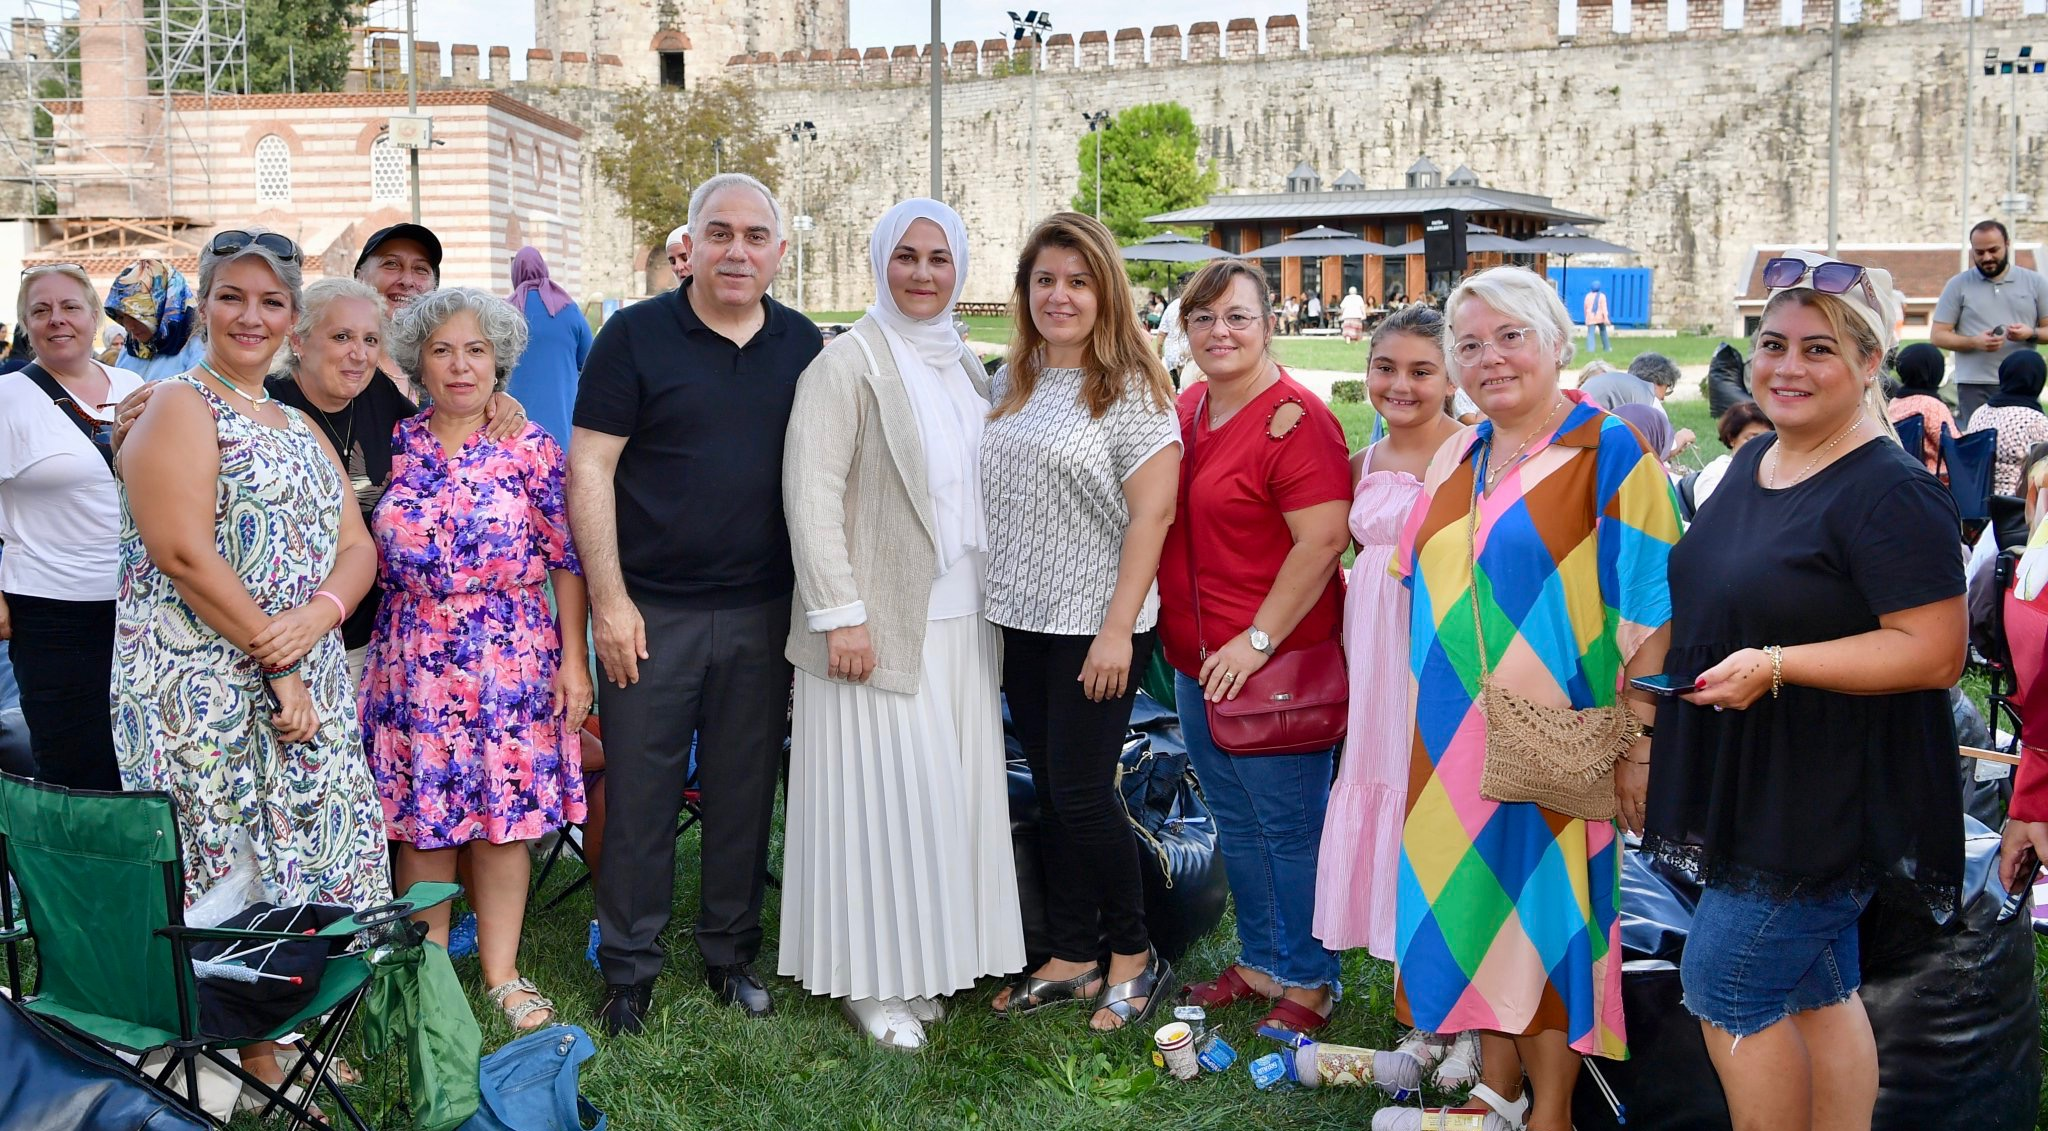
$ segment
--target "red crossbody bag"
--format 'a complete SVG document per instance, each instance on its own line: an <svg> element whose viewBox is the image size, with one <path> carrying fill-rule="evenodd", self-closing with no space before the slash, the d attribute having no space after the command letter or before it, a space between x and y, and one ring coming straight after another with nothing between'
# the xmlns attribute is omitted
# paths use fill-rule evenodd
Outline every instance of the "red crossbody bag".
<svg viewBox="0 0 2048 1131"><path fill-rule="evenodd" d="M1348 675L1341 643L1334 638L1270 657L1265 665L1245 679L1235 699L1204 702L1212 740L1218 748L1235 757L1313 753L1333 747L1345 737L1348 721ZM1195 437L1207 415L1208 395L1206 389L1193 422L1184 439L1181 496L1186 505L1189 585L1195 616L1199 654L1205 660L1209 652L1202 623L1195 555L1194 508L1191 495L1194 469Z"/></svg>

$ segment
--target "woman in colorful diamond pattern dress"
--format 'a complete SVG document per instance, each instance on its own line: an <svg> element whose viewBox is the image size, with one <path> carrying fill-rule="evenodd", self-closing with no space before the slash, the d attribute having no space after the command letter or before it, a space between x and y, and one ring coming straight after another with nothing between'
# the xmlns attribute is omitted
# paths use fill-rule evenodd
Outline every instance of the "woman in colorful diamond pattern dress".
<svg viewBox="0 0 2048 1131"><path fill-rule="evenodd" d="M1661 672L1671 613L1665 563L1679 532L1675 498L1659 461L1625 423L1557 384L1572 349L1569 317L1551 287L1526 269L1501 266L1466 280L1446 302L1450 363L1488 419L1438 452L1394 558L1412 592L1410 664L1417 688L1416 729L1401 854L1395 939L1397 1016L1427 1032L1483 1031L1481 1097L1497 1110L1488 1127L1511 1126L1526 1111L1530 1131L1570 1131L1570 1097L1582 1055L1625 1057L1618 905L1621 847L1616 822L1579 820L1531 803L1491 802L1479 796L1487 726L1476 695L1481 682L1471 601L1481 599L1489 672L1503 688L1548 706L1581 709L1624 702L1647 723L1654 706L1622 692L1627 677ZM1620 826L1640 832L1651 748L1647 735L1615 763ZM1519 1096L1525 1067L1534 1097ZM1477 505L1476 534L1466 520Z"/></svg>

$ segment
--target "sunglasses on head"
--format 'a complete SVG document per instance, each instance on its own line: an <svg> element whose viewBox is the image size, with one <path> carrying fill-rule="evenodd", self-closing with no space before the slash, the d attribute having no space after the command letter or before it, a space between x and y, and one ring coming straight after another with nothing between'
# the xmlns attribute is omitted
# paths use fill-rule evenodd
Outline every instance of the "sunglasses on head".
<svg viewBox="0 0 2048 1131"><path fill-rule="evenodd" d="M219 233L213 238L210 250L216 256L232 255L253 244L275 255L281 262L294 262L299 256L299 249L292 240L278 233L270 232L255 234L241 230L227 230Z"/></svg>
<svg viewBox="0 0 2048 1131"><path fill-rule="evenodd" d="M1865 268L1861 265L1833 260L1814 265L1794 257L1776 257L1765 262L1762 281L1768 289L1776 290L1799 286L1811 276L1809 286L1818 292L1836 295L1844 294L1859 283L1864 283L1868 294Z"/></svg>
<svg viewBox="0 0 2048 1131"><path fill-rule="evenodd" d="M71 262L57 262L27 266L22 269L21 276L24 280L39 273L64 268L83 270L81 265Z"/></svg>

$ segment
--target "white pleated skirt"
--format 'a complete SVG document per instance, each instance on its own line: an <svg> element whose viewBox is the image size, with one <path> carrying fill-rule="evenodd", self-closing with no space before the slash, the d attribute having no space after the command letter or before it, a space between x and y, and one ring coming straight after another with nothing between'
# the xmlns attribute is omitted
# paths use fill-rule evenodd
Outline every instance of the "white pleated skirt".
<svg viewBox="0 0 2048 1131"><path fill-rule="evenodd" d="M791 760L787 792L779 970L814 994L861 999L937 997L971 987L980 977L1018 972L1026 962L1012 846L999 698L1000 631L976 614L928 623L919 693L907 695L796 672Z"/></svg>

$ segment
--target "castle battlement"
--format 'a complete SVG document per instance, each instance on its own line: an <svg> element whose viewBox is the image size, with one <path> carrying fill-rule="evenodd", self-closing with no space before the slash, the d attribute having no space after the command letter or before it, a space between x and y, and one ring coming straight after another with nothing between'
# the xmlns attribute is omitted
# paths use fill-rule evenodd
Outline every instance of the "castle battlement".
<svg viewBox="0 0 2048 1131"><path fill-rule="evenodd" d="M1433 0L1384 0L1369 6L1345 0L1311 0L1306 28L1293 14L1217 21L1057 33L1047 38L1036 69L1046 74L1252 63L1302 56L1556 49L1826 31L1830 0L1492 0L1449 4ZM924 84L929 78L929 44L904 44L891 47L815 47L733 54L715 63L690 58L692 85L704 75L734 79L759 89L875 88ZM648 79L640 60L549 45L527 49L524 83L546 87L619 89ZM414 51L424 89L502 88L512 84L509 49L454 43L444 66L440 44L421 40ZM948 82L1014 77L1034 70L1033 45L996 38L959 40L947 48L941 62ZM1966 0L1847 0L1846 28L1961 21ZM352 79L356 89L385 89L404 84L400 40L382 36L372 41L369 64ZM2020 18L2033 0L1977 0L1980 19ZM688 51L689 35L667 30L648 47L656 52Z"/></svg>

